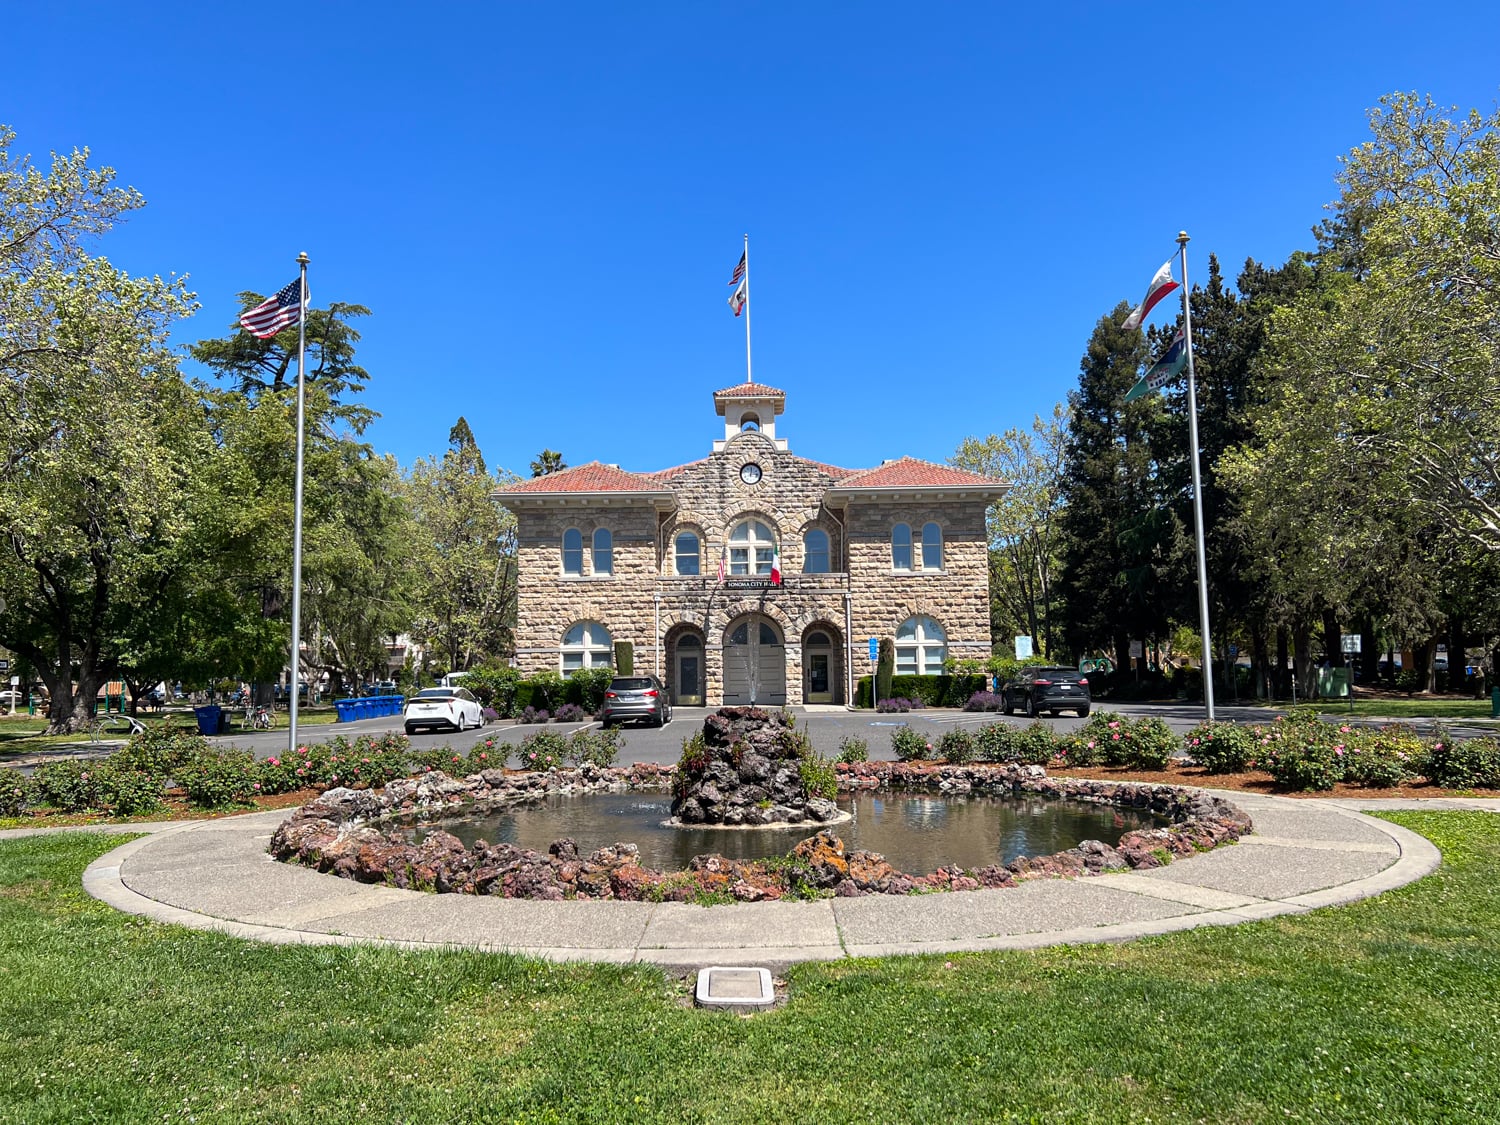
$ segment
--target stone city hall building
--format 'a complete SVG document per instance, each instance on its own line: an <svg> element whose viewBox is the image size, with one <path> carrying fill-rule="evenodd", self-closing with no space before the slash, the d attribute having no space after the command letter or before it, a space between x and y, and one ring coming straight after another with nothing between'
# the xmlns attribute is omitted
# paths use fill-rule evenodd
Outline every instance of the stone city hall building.
<svg viewBox="0 0 1500 1125"><path fill-rule="evenodd" d="M1008 487L1002 482L907 457L866 470L840 468L793 455L776 432L786 395L773 387L747 382L712 395L725 432L704 459L655 472L636 473L594 462L525 481L494 494L518 518L519 580L516 665L525 675L552 668L564 674L613 662L615 642L631 641L636 672L656 672L679 705L844 703L852 699L855 678L873 673L868 638L893 639L897 674L940 674L946 656L987 658L991 650L985 511Z"/></svg>

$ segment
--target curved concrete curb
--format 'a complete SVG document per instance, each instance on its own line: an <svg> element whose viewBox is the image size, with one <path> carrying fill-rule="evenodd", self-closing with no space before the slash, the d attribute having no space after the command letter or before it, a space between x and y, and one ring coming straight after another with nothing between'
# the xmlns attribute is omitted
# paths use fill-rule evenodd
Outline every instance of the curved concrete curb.
<svg viewBox="0 0 1500 1125"><path fill-rule="evenodd" d="M707 909L683 903L544 902L465 896L442 896L355 883L272 861L264 847L285 811L163 826L100 857L83 874L87 893L117 909L161 921L273 943L332 944L377 943L406 948L459 948L601 962L643 961L684 968L736 960L771 965L846 957L1029 948L1059 944L1126 940L1209 925L1228 925L1360 900L1404 885L1434 870L1441 859L1437 847L1413 832L1337 803L1225 793L1254 817L1257 831L1238 844L1152 870L1070 880L1038 880L1005 890L734 905Z"/></svg>

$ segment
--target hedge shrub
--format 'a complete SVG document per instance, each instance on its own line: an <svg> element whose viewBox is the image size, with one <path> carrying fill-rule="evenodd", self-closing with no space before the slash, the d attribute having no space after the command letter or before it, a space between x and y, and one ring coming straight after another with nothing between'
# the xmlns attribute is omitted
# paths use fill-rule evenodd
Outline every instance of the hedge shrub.
<svg viewBox="0 0 1500 1125"><path fill-rule="evenodd" d="M975 693L986 690L990 682L985 675L944 675L935 676L913 675L892 675L890 689L882 697L902 697L922 701L926 706L962 708ZM856 707L870 708L870 677L866 676L859 679L856 686Z"/></svg>

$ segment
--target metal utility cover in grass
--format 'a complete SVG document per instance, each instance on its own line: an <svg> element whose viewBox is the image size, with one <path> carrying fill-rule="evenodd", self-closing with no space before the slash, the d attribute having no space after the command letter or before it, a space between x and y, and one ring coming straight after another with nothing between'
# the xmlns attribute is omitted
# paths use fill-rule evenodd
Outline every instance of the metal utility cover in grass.
<svg viewBox="0 0 1500 1125"><path fill-rule="evenodd" d="M774 990L769 970L764 968L712 966L699 970L694 1001L701 1007L726 1009L770 1007L774 1001Z"/></svg>

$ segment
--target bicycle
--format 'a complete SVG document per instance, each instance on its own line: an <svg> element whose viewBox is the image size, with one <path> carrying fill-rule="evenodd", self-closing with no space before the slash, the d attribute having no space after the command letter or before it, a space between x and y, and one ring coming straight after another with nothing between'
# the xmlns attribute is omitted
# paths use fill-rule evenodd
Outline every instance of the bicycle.
<svg viewBox="0 0 1500 1125"><path fill-rule="evenodd" d="M243 726L247 729L264 730L272 730L273 722L270 710L267 706L247 703L244 710Z"/></svg>

